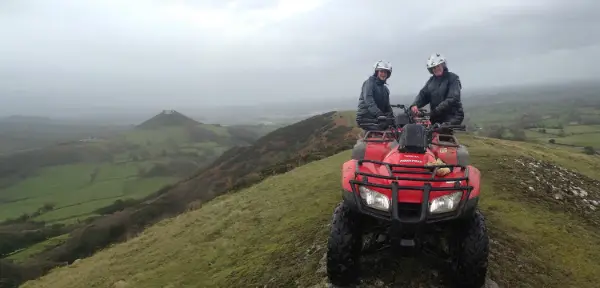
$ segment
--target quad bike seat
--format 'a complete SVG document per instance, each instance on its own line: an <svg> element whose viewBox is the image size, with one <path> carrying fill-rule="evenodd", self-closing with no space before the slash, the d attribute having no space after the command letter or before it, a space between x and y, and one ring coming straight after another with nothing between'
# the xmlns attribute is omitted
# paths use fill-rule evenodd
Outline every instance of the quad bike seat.
<svg viewBox="0 0 600 288"><path fill-rule="evenodd" d="M396 125L401 128L410 123L410 117L408 114L400 112L401 113L396 114L394 120Z"/></svg>
<svg viewBox="0 0 600 288"><path fill-rule="evenodd" d="M403 127L403 131L400 133L399 142L399 146L400 151L404 152L413 153L417 153L422 154L426 152L428 145L426 128L424 126L416 124L407 124Z"/></svg>

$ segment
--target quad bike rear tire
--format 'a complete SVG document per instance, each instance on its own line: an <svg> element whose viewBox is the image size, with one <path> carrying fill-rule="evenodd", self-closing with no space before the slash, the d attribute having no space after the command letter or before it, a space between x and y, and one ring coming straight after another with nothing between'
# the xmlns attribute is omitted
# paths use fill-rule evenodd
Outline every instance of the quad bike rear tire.
<svg viewBox="0 0 600 288"><path fill-rule="evenodd" d="M327 274L330 283L336 286L348 286L354 284L358 278L357 276L359 271L360 257L362 246L362 237L360 219L360 215L350 210L342 201L334 210L328 243L327 258Z"/></svg>
<svg viewBox="0 0 600 288"><path fill-rule="evenodd" d="M456 240L453 262L453 268L455 277L454 281L457 287L466 288L480 288L484 286L486 279L488 264L489 244L489 240L484 218L480 211L476 210L472 217L465 221L460 229Z"/></svg>

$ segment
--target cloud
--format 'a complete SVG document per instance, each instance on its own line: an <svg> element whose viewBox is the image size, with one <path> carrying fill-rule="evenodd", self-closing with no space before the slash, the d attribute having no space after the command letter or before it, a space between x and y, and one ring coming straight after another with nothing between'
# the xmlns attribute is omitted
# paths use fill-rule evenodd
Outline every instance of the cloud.
<svg viewBox="0 0 600 288"><path fill-rule="evenodd" d="M277 25L277 23L293 17L298 14L308 12L317 8L323 4L324 0L309 0L305 1L284 0L280 1L236 1L226 2L224 6L212 7L190 5L179 2L165 7L163 11L165 16L169 17L209 32L214 31L221 31L221 37L226 37L235 38L235 40L247 39L269 25Z"/></svg>
<svg viewBox="0 0 600 288"><path fill-rule="evenodd" d="M394 94L415 93L429 76L424 63L431 53L440 52L447 56L450 69L461 75L465 88L508 85L530 82L551 82L591 77L600 70L588 60L600 51L600 18L596 17L600 2L591 0L571 0L486 1L466 0L447 1L349 0L251 0L237 1L97 0L81 1L5 0L0 3L0 34L3 40L0 46L0 101L10 104L3 111L44 111L47 107L89 109L102 105L146 107L219 105L301 100L315 102L325 98L346 97L354 102L362 82L370 74L372 64L379 59L391 61L395 71L389 83Z"/></svg>

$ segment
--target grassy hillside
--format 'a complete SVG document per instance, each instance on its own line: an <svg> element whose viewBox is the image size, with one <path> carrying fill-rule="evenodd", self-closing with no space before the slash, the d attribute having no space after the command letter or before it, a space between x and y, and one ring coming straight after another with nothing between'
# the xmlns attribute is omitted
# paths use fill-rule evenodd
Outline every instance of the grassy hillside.
<svg viewBox="0 0 600 288"><path fill-rule="evenodd" d="M347 151L329 158L308 164L282 175L271 177L259 184L235 194L223 195L194 211L162 221L128 242L108 248L87 259L83 259L68 267L59 268L38 280L26 283L23 287L109 287L114 284L121 287L169 287L324 287L323 257L331 214L340 197L340 165L351 156ZM597 287L600 251L588 248L600 245L600 215L593 201L600 200L600 158L544 145L480 138L462 135L461 140L469 147L474 164L482 170L484 183L481 204L491 235L491 277L503 287ZM401 261L395 264L380 258L368 260L372 269L365 272L365 287L381 287L386 284L407 287L440 287L441 275L430 264L417 261Z"/></svg>
<svg viewBox="0 0 600 288"><path fill-rule="evenodd" d="M271 175L287 171L304 163L324 158L352 147L357 132L353 126L352 115L332 112L313 117L274 131L259 139L251 146L231 148L210 165L174 185L170 185L160 189L146 189L145 192L155 192L139 200L123 201L102 209L106 211L105 216L99 217L81 225L70 233L69 237L58 246L38 253L21 252L27 255L36 254L26 261L20 261L24 270L41 262L46 263L44 267L49 267L72 261L78 258L85 257L109 244L125 240L149 225L164 218L179 214L192 207L197 207L219 195L254 184Z"/></svg>

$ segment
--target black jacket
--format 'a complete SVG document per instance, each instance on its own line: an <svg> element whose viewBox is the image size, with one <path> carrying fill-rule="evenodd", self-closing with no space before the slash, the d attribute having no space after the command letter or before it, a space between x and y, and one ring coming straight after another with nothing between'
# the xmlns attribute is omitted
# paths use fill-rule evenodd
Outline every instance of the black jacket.
<svg viewBox="0 0 600 288"><path fill-rule="evenodd" d="M464 114L461 99L461 88L462 88L459 76L454 73L450 72L445 69L444 73L441 77L431 76L419 93L411 106L415 105L420 108L430 103L431 115L431 123L439 123L448 122L454 125L460 125L464 119Z"/></svg>
<svg viewBox="0 0 600 288"><path fill-rule="evenodd" d="M390 100L389 96L390 92L384 81L381 80L374 75L365 80L362 86L362 90L360 95L356 117L356 120L359 125L367 123L378 123L377 116L390 115L393 113L392 107L390 105Z"/></svg>

